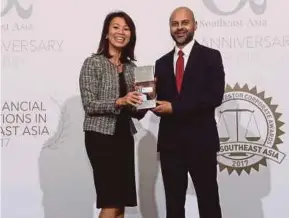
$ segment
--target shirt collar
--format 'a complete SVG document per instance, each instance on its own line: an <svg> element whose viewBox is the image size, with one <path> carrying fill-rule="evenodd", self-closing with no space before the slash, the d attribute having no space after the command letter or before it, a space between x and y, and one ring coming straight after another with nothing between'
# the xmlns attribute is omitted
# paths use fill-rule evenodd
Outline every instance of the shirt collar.
<svg viewBox="0 0 289 218"><path fill-rule="evenodd" d="M191 51L193 46L195 43L195 39L192 39L194 40L190 40L192 41L188 43L185 47L181 49L183 52L185 57L188 57ZM173 54L178 55L178 53L180 49L176 46L175 47L175 53Z"/></svg>

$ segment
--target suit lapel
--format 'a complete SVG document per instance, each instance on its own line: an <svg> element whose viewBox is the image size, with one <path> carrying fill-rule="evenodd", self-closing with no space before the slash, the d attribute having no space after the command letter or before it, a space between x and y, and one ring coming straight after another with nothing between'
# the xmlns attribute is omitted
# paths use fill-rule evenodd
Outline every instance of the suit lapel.
<svg viewBox="0 0 289 218"><path fill-rule="evenodd" d="M166 62L164 66L166 66L166 70L165 71L167 75L172 81L174 85L174 92L177 92L176 79L174 69L174 55L175 49L173 49L168 55L165 61Z"/></svg>
<svg viewBox="0 0 289 218"><path fill-rule="evenodd" d="M187 63L185 70L185 73L183 74L187 74L186 73L191 71L191 69L195 68L197 64L198 54L199 49L199 45L195 40L195 43L191 50Z"/></svg>
<svg viewBox="0 0 289 218"><path fill-rule="evenodd" d="M181 86L181 91L180 95L182 92L186 82L190 81L192 80L188 79L189 77L192 78L191 74L196 74L192 77L197 78L194 76L197 76L198 71L197 67L198 69L199 51L199 45L196 40L194 44L194 45L191 50L190 54L188 58L184 73L183 77L182 88Z"/></svg>

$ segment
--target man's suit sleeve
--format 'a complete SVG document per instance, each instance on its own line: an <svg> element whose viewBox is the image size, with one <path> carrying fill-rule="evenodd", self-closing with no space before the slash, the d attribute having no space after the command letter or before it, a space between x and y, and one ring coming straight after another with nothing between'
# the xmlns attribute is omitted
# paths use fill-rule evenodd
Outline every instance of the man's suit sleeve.
<svg viewBox="0 0 289 218"><path fill-rule="evenodd" d="M160 100L158 96L159 96L160 90L160 79L159 75L160 73L159 69L160 65L159 66L159 61L158 59L155 63L155 72L154 77L156 82L155 85L156 99L159 100ZM163 116L163 115L157 112L152 112L157 116Z"/></svg>
<svg viewBox="0 0 289 218"><path fill-rule="evenodd" d="M158 59L155 63L155 72L154 77L156 81L155 87L156 91L155 89L156 95L158 95L159 91L159 72L160 74L159 69L159 63ZM159 96L155 96L157 97Z"/></svg>
<svg viewBox="0 0 289 218"><path fill-rule="evenodd" d="M181 100L177 100L172 103L173 114L179 116L185 115L189 113L196 112L212 111L213 110L220 105L221 105L225 87L225 74L221 55L219 51L214 51L212 57L212 62L209 66L209 76L205 82L206 83L199 92L199 96L196 96L196 101Z"/></svg>

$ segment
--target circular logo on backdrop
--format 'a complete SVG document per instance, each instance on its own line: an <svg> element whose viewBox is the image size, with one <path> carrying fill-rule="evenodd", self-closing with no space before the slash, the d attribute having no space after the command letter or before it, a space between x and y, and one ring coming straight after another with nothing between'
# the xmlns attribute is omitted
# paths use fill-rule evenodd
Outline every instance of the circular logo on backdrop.
<svg viewBox="0 0 289 218"><path fill-rule="evenodd" d="M20 17L23 19L28 19L31 15L33 11L33 8L32 3L27 9L23 7L22 7L19 1L20 0L7 0L6 4L1 12L1 17L4 17L8 12L14 8L15 8L18 15Z"/></svg>
<svg viewBox="0 0 289 218"><path fill-rule="evenodd" d="M226 10L218 4L217 4L215 0L203 0L204 5L212 12L218 15L231 15L236 13L242 9L248 2L250 6L250 7L254 13L258 15L263 14L266 9L267 5L267 0L237 0L230 2L222 3L227 5L229 3L235 5L231 8L233 9Z"/></svg>
<svg viewBox="0 0 289 218"><path fill-rule="evenodd" d="M253 168L258 171L260 165L266 166L268 159L280 164L285 157L285 154L279 151L277 146L283 142L279 137L285 133L279 128L285 124L279 120L282 114L276 111L277 105L272 104L272 97L265 98L265 91L258 92L256 87L249 89L248 84L241 87L237 84L233 87L227 85L223 99L223 103L216 111L216 119L217 119L220 142L221 146L218 155L218 160L220 171L227 169L230 175L235 170L239 175L244 171L249 174Z"/></svg>

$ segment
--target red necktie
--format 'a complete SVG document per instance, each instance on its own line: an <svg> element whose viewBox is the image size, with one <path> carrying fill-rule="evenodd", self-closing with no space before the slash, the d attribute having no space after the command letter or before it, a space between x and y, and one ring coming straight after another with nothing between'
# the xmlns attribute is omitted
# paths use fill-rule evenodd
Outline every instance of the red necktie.
<svg viewBox="0 0 289 218"><path fill-rule="evenodd" d="M184 58L183 56L184 54L180 49L178 53L178 58L176 64L176 83L178 92L180 93L183 77L184 71Z"/></svg>

